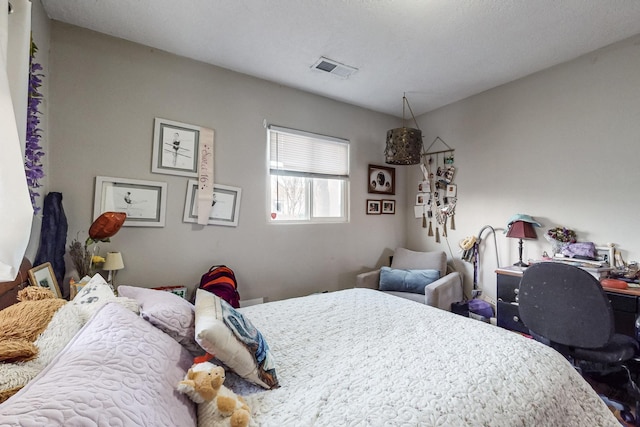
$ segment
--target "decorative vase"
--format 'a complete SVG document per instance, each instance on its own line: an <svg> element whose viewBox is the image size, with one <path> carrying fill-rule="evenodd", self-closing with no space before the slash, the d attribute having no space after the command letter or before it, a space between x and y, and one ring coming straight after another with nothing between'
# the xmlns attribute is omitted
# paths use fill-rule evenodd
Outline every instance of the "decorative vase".
<svg viewBox="0 0 640 427"><path fill-rule="evenodd" d="M552 237L547 234L544 235L547 241L551 244L552 250L552 256L556 255L561 253L562 249L566 243L552 238Z"/></svg>

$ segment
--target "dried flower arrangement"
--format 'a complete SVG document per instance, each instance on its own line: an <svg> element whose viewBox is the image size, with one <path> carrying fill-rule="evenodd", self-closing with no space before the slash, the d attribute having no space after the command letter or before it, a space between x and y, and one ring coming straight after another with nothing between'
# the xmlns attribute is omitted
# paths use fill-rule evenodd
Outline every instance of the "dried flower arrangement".
<svg viewBox="0 0 640 427"><path fill-rule="evenodd" d="M96 242L89 237L82 245L77 236L71 243L69 247L69 254L80 279L86 276L91 276L94 271L98 269L105 260L104 258L94 254L99 249L98 245L94 245ZM93 250L89 249L93 244Z"/></svg>
<svg viewBox="0 0 640 427"><path fill-rule="evenodd" d="M98 217L92 224L88 232L89 236L82 244L77 237L72 241L69 247L69 253L80 280L86 276L91 276L105 262L105 258L95 254L98 249L97 242L109 242L111 237L117 233L126 219L126 214L122 212L105 212Z"/></svg>
<svg viewBox="0 0 640 427"><path fill-rule="evenodd" d="M547 231L547 235L552 239L560 242L567 243L575 243L577 238L576 234L573 230L562 227L555 227Z"/></svg>

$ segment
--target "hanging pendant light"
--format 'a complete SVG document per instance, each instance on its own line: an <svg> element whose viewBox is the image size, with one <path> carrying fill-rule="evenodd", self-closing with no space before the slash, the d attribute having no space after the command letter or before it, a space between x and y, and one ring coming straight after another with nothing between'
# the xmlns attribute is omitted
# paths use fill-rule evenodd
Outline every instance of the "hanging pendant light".
<svg viewBox="0 0 640 427"><path fill-rule="evenodd" d="M421 163L422 141L422 131L419 129L406 95L403 95L403 123L402 127L389 130L387 134L385 153L385 162L388 164L403 165L413 165ZM417 128L409 128L405 127L405 105L408 107L416 127Z"/></svg>

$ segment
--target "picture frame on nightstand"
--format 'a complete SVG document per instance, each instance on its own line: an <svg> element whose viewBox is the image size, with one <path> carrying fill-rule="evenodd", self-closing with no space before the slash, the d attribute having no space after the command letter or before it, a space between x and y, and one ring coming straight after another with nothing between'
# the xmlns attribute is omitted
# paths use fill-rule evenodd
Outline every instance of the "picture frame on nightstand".
<svg viewBox="0 0 640 427"><path fill-rule="evenodd" d="M30 282L32 286L39 286L48 289L54 293L57 298L63 298L50 262L46 262L29 270L28 273Z"/></svg>
<svg viewBox="0 0 640 427"><path fill-rule="evenodd" d="M607 262L611 268L615 266L615 247L611 246L596 246L596 252L598 261Z"/></svg>
<svg viewBox="0 0 640 427"><path fill-rule="evenodd" d="M187 299L187 287L185 286L163 286L165 287L161 287L151 288L155 290L160 290L172 293L184 299Z"/></svg>

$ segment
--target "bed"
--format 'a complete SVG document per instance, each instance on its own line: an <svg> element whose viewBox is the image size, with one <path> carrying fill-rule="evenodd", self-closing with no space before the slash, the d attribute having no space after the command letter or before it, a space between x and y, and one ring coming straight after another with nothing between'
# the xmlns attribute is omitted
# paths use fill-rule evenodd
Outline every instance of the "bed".
<svg viewBox="0 0 640 427"><path fill-rule="evenodd" d="M239 310L263 335L275 360L279 387L267 390L228 371L225 385L245 397L252 411L252 426L581 426L620 426L608 408L573 368L554 350L504 329L370 289L360 288L313 295L246 307ZM195 426L195 405L174 389L192 362L190 353L172 337L117 303L104 305L57 356L34 380L0 406L0 425L46 425Z"/></svg>
<svg viewBox="0 0 640 427"><path fill-rule="evenodd" d="M281 388L265 391L234 377L228 377L229 386L247 396L254 418L259 426L510 426L620 426L612 414L598 396L565 359L553 350L535 341L495 326L369 289L351 289L247 307L241 310L264 335L276 357Z"/></svg>

